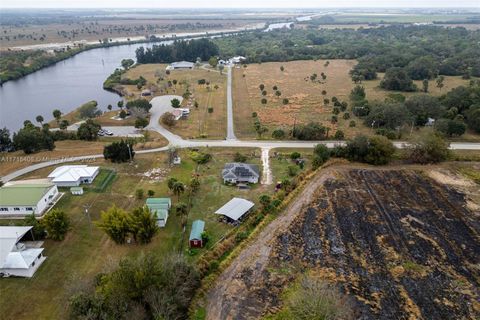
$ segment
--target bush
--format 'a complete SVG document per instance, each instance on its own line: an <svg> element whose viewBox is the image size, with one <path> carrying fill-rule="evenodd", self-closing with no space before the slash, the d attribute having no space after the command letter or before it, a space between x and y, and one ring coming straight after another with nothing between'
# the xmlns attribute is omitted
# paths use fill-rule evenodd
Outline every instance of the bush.
<svg viewBox="0 0 480 320"><path fill-rule="evenodd" d="M94 118L102 114L102 111L98 110L97 105L97 101L92 101L88 102L79 107L78 111L81 119L92 118Z"/></svg>
<svg viewBox="0 0 480 320"><path fill-rule="evenodd" d="M409 122L412 118L410 113L404 104L398 103L393 104L385 103L375 103L370 106L370 110L369 114L365 118L365 125L369 127L378 127L383 127L394 130L399 127Z"/></svg>
<svg viewBox="0 0 480 320"><path fill-rule="evenodd" d="M89 288L73 295L69 304L72 318L77 319L188 319L188 309L195 292L200 283L200 278L193 265L189 264L185 258L179 255L170 255L160 258L154 254L141 254L134 257L125 257L118 263L118 268L111 272L101 275L101 280L96 283L93 288Z"/></svg>
<svg viewBox="0 0 480 320"><path fill-rule="evenodd" d="M262 98L261 101L262 104L267 104L267 99L266 98Z"/></svg>
<svg viewBox="0 0 480 320"><path fill-rule="evenodd" d="M385 75L383 79L380 83L380 87L386 89L386 90L405 91L407 92L416 91L417 89L416 85L414 84L412 80L402 68L395 67L387 69Z"/></svg>
<svg viewBox="0 0 480 320"><path fill-rule="evenodd" d="M174 108L179 108L181 105L181 103L179 99L175 98L171 100L171 106Z"/></svg>
<svg viewBox="0 0 480 320"><path fill-rule="evenodd" d="M238 152L236 152L234 156L234 162L239 162L243 163L247 161L247 156L244 155Z"/></svg>
<svg viewBox="0 0 480 320"><path fill-rule="evenodd" d="M347 112L346 111L343 115L343 119L347 120L350 119L350 114Z"/></svg>
<svg viewBox="0 0 480 320"><path fill-rule="evenodd" d="M151 104L148 100L144 99L135 99L137 100L132 100L127 102L126 107L127 109L131 109L136 108L142 109L147 112L151 109L152 105Z"/></svg>
<svg viewBox="0 0 480 320"><path fill-rule="evenodd" d="M144 118L137 118L135 121L135 128L140 128L142 129L146 127L149 123L148 119Z"/></svg>
<svg viewBox="0 0 480 320"><path fill-rule="evenodd" d="M126 162L134 158L135 153L133 149L133 143L126 141L122 139L120 142L114 142L111 144L104 147L104 152L103 152L105 160L110 160L117 163Z"/></svg>
<svg viewBox="0 0 480 320"><path fill-rule="evenodd" d="M168 112L167 112L163 114L160 119L162 123L170 127L174 126L176 123L175 117L172 113Z"/></svg>
<svg viewBox="0 0 480 320"><path fill-rule="evenodd" d="M208 107L207 111L208 109L208 113L213 113L214 111L213 107Z"/></svg>
<svg viewBox="0 0 480 320"><path fill-rule="evenodd" d="M374 136L369 138L363 135L359 135L347 143L346 150L346 156L349 160L363 162L376 165L380 165L387 164L392 158L395 151L395 148L391 142L386 138L382 136Z"/></svg>
<svg viewBox="0 0 480 320"><path fill-rule="evenodd" d="M435 127L434 125L435 130L449 137L456 136L460 136L464 134L466 130L466 126L464 122L459 120L444 119L440 119L435 122Z"/></svg>
<svg viewBox="0 0 480 320"><path fill-rule="evenodd" d="M284 130L279 128L272 131L272 137L275 139L281 139L285 138L286 135Z"/></svg>
<svg viewBox="0 0 480 320"><path fill-rule="evenodd" d="M326 128L322 125L320 123L314 122L310 122L309 124L296 126L292 133L293 137L297 138L299 140L321 140L325 139L326 133Z"/></svg>
<svg viewBox="0 0 480 320"><path fill-rule="evenodd" d="M83 140L91 141L96 140L98 136L98 132L101 128L101 126L96 122L91 119L89 119L80 125L77 131L77 135L78 139Z"/></svg>
<svg viewBox="0 0 480 320"><path fill-rule="evenodd" d="M293 177L297 175L298 171L298 167L296 166L291 165L287 167L287 172L290 177Z"/></svg>
<svg viewBox="0 0 480 320"><path fill-rule="evenodd" d="M410 146L407 150L407 157L411 162L415 163L426 164L431 163L435 163L447 160L450 154L449 147L449 143L445 141L442 137L436 134L431 133L421 137Z"/></svg>
<svg viewBox="0 0 480 320"><path fill-rule="evenodd" d="M140 188L141 189L136 189L135 194L136 198L140 200L141 199L143 199L144 195L144 190Z"/></svg>
<svg viewBox="0 0 480 320"><path fill-rule="evenodd" d="M292 152L290 155L290 159L295 160L299 159L300 157L301 159L301 154L298 152Z"/></svg>
<svg viewBox="0 0 480 320"><path fill-rule="evenodd" d="M285 318L290 319L305 320L318 319L349 319L353 314L353 307L352 303L347 296L342 295L338 289L321 280L314 278L305 277L300 283L300 287L289 296L287 303L287 311L290 315Z"/></svg>
<svg viewBox="0 0 480 320"><path fill-rule="evenodd" d="M282 100L282 102L285 106L286 105L289 103L289 99L285 98Z"/></svg>
<svg viewBox="0 0 480 320"><path fill-rule="evenodd" d="M326 145L322 144L319 144L315 146L313 153L313 158L312 165L314 169L318 168L322 165L329 159L331 154L329 149L328 149Z"/></svg>
<svg viewBox="0 0 480 320"><path fill-rule="evenodd" d="M353 120L352 119L349 123L349 127L356 127L356 122Z"/></svg>
<svg viewBox="0 0 480 320"><path fill-rule="evenodd" d="M337 130L335 133L334 138L339 140L344 139L345 136L343 131L341 130Z"/></svg>
<svg viewBox="0 0 480 320"><path fill-rule="evenodd" d="M70 227L70 221L68 217L65 212L57 209L53 209L43 216L41 223L47 233L48 238L56 241L60 241L64 239L66 234Z"/></svg>

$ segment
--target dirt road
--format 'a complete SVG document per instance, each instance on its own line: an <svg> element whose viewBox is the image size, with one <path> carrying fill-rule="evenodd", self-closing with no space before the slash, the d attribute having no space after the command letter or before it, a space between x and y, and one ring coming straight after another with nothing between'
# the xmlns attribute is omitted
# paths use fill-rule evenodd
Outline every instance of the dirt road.
<svg viewBox="0 0 480 320"><path fill-rule="evenodd" d="M248 283L252 285L259 281L266 266L272 249L271 245L278 235L288 230L288 228L297 215L302 212L303 207L307 205L313 201L316 190L328 179L332 177L333 170L326 169L314 177L305 187L301 197L297 197L277 219L272 222L253 240L253 244L241 252L241 253L223 273L216 282L218 284L208 293L207 319L215 320L222 319L243 319L243 313L244 309L249 307L250 303L241 299L242 295L241 293L248 289L244 281L238 281L243 274L248 273L249 280ZM256 311L250 310L250 315Z"/></svg>

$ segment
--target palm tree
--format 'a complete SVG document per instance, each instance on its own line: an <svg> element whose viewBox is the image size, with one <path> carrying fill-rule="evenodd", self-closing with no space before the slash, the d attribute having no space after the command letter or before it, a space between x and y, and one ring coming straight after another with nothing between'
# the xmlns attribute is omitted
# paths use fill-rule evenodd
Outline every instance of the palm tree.
<svg viewBox="0 0 480 320"><path fill-rule="evenodd" d="M174 191L173 190L174 185L178 180L175 178L172 177L167 180L167 185L170 191Z"/></svg>
<svg viewBox="0 0 480 320"><path fill-rule="evenodd" d="M179 201L180 198L180 196L185 190L185 185L182 183L178 181L176 182L175 182L172 189L174 194L177 195Z"/></svg>
<svg viewBox="0 0 480 320"><path fill-rule="evenodd" d="M39 115L36 117L36 121L42 125L43 125L44 118L42 117L44 116Z"/></svg>

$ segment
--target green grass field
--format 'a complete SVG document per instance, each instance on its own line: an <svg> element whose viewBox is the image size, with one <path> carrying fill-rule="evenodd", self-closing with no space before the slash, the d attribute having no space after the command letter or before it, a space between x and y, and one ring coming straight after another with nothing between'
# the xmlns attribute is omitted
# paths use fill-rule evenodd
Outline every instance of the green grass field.
<svg viewBox="0 0 480 320"><path fill-rule="evenodd" d="M55 207L66 212L71 220L71 229L62 243L46 240L44 244L46 260L32 279L10 278L0 280L0 310L2 310L2 319L66 319L68 298L76 288L89 281L99 272L111 270L122 257L148 251L161 255L171 252L180 251L186 253L191 222L197 218L206 221L206 229L212 236L211 245L218 241L232 226L220 222L214 212L234 196L242 197L256 202L261 193L272 192L273 187L258 185L247 191L224 185L221 179L221 170L225 162L232 162L236 151L247 155L249 163L261 164L260 151L252 149L216 150L204 150L212 153L213 157L209 163L198 167L188 156L188 150L179 151L183 162L179 166L169 167L166 162L167 155L163 153L136 156L134 164L115 164L100 160L91 164L103 166L93 185L85 187L85 193L81 196L72 196L68 190ZM134 244L126 245L115 245L95 224L102 211L114 205L129 210L144 204L145 199L135 199L135 190L142 188L146 192L153 189L156 197L171 197L174 206L179 200L169 193L166 183L167 177L174 177L186 184L196 170L202 183L198 193L193 199L186 230L183 235L179 216L171 211L166 227L161 229L150 244L143 246ZM52 169L51 167L39 170L24 178L45 177ZM145 176L154 169L162 169L161 178L157 175ZM196 256L189 258L194 260L208 249L201 249ZM182 194L179 201L187 202L187 194ZM90 206L88 217L84 211L84 206ZM282 170L280 163L275 170ZM111 171L116 173L112 180ZM17 220L13 223L23 223Z"/></svg>

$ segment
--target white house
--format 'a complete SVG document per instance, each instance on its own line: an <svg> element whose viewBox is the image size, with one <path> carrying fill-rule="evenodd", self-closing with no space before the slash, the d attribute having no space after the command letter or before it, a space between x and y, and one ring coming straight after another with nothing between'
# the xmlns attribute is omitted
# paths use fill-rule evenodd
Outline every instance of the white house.
<svg viewBox="0 0 480 320"><path fill-rule="evenodd" d="M242 63L247 60L246 59L244 56L236 56L229 59L229 63L232 64L238 64Z"/></svg>
<svg viewBox="0 0 480 320"><path fill-rule="evenodd" d="M239 163L226 163L222 172L222 177L225 183L258 183L259 177L259 171L258 166L253 164Z"/></svg>
<svg viewBox="0 0 480 320"><path fill-rule="evenodd" d="M15 217L13 218L22 217L35 213L36 216L41 216L56 200L60 195L56 185L50 182L41 182L38 180L25 180L21 181L9 182L0 188L0 218Z"/></svg>
<svg viewBox="0 0 480 320"><path fill-rule="evenodd" d="M47 258L43 256L43 248L28 248L25 244L20 242L21 239L33 226L0 226L0 276L8 277L9 276L27 277L29 278L33 276L36 271L44 261Z"/></svg>
<svg viewBox="0 0 480 320"><path fill-rule="evenodd" d="M179 62L174 62L167 66L166 69L166 70L170 70L187 69L193 69L195 64L191 62L185 61L181 61Z"/></svg>
<svg viewBox="0 0 480 320"><path fill-rule="evenodd" d="M94 166L80 165L65 165L57 168L48 175L48 178L56 185L60 187L69 187L78 186L81 184L91 184L99 172L99 167Z"/></svg>

